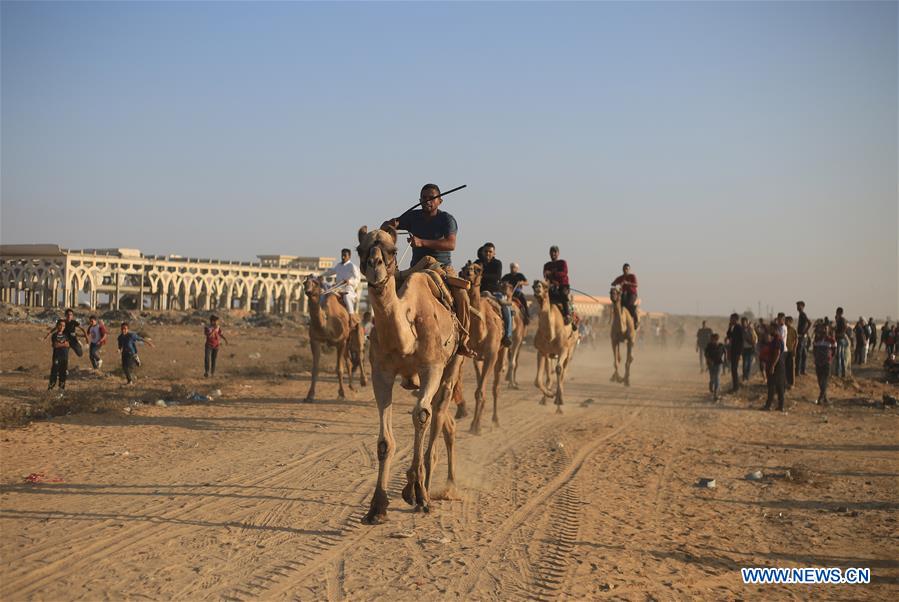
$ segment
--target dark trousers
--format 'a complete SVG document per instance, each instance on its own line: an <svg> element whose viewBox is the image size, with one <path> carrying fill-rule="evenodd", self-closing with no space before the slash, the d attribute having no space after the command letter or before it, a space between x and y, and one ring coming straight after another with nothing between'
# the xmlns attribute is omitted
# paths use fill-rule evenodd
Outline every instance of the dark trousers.
<svg viewBox="0 0 899 602"><path fill-rule="evenodd" d="M808 338L806 334L805 336L799 336L799 342L797 347L796 356L795 375L805 375L806 373L808 352L807 346Z"/></svg>
<svg viewBox="0 0 899 602"><path fill-rule="evenodd" d="M522 316L523 321L525 325L529 324L530 317L528 314L528 304L527 299L523 292L517 288L513 294L513 298L517 299L520 303Z"/></svg>
<svg viewBox="0 0 899 602"><path fill-rule="evenodd" d="M830 374L830 363L822 365L815 365L819 389L819 395L818 400L821 402L829 401L827 398L827 391Z"/></svg>
<svg viewBox="0 0 899 602"><path fill-rule="evenodd" d="M80 340L76 337L78 336L73 334L68 337L71 350L79 357L83 357L83 349Z"/></svg>
<svg viewBox="0 0 899 602"><path fill-rule="evenodd" d="M122 365L122 369L126 377L128 383L133 382L133 377L132 370L134 365L134 361L135 355L123 350L121 356Z"/></svg>
<svg viewBox="0 0 899 602"><path fill-rule="evenodd" d="M99 353L101 348L101 345L94 343L90 343L89 356L93 368L98 370L99 366L100 357Z"/></svg>
<svg viewBox="0 0 899 602"><path fill-rule="evenodd" d="M780 410L784 409L785 386L785 363L782 356L774 367L773 372L768 378L767 391L767 400L764 408L770 408L775 395L777 396L779 404L778 409Z"/></svg>
<svg viewBox="0 0 899 602"><path fill-rule="evenodd" d="M204 368L205 368L204 375L214 375L215 373L217 353L218 353L218 348L207 347L205 347Z"/></svg>
<svg viewBox="0 0 899 602"><path fill-rule="evenodd" d="M732 391L737 391L740 387L740 376L739 372L741 357L741 351L737 351L731 350L729 356L732 381Z"/></svg>
<svg viewBox="0 0 899 602"><path fill-rule="evenodd" d="M753 356L754 356L754 348L744 348L742 355L743 364L742 369L742 378L744 381L748 381L751 373Z"/></svg>
<svg viewBox="0 0 899 602"><path fill-rule="evenodd" d="M70 349L66 348L54 348L52 355L52 363L49 381L50 387L55 386L58 380L60 388L65 388L67 376L68 354Z"/></svg>
<svg viewBox="0 0 899 602"><path fill-rule="evenodd" d="M550 286L550 301L559 305L564 319L567 324L570 321L572 316L572 310L570 300L570 285L561 285L559 286Z"/></svg>
<svg viewBox="0 0 899 602"><path fill-rule="evenodd" d="M636 328L638 321L638 315L636 305L637 296L636 293L628 292L622 292L621 297L622 306L626 308L631 314Z"/></svg>
<svg viewBox="0 0 899 602"><path fill-rule="evenodd" d="M794 356L793 352L788 351L784 353L785 373L785 379L787 387L792 387L794 383Z"/></svg>

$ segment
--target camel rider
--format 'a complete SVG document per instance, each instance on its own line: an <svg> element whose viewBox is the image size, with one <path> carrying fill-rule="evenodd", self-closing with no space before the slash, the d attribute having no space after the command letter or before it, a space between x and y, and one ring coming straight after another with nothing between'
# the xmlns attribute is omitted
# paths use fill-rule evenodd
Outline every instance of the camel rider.
<svg viewBox="0 0 899 602"><path fill-rule="evenodd" d="M512 339L512 314L509 302L500 288L500 282L502 275L502 262L495 257L495 245L491 242L487 242L481 248L483 255L480 254L476 263L480 264L483 270L480 286L481 293L490 293L500 304L504 328L502 340L502 346L507 347L511 346Z"/></svg>
<svg viewBox="0 0 899 602"><path fill-rule="evenodd" d="M502 282L506 282L512 285L513 289L513 297L519 301L522 311L522 318L525 326L529 325L528 305L527 300L521 288L529 284L527 279L520 271L519 264L512 262L510 265L510 272L502 277Z"/></svg>
<svg viewBox="0 0 899 602"><path fill-rule="evenodd" d="M335 291L331 294L340 294L343 298L343 302L351 318L356 316L357 289L361 279L361 273L359 269L351 260L351 253L350 249L345 248L341 250L341 262L323 272L322 277L334 275L336 279L335 284L327 289L330 291ZM324 303L326 296L322 295L321 302Z"/></svg>
<svg viewBox="0 0 899 602"><path fill-rule="evenodd" d="M565 324L572 324L572 328L576 330L576 326L572 323L573 309L571 305L570 292L567 263L565 260L559 259L559 246L552 245L549 251L551 261L544 264L543 270L544 278L549 282L549 290L550 302L559 305Z"/></svg>
<svg viewBox="0 0 899 602"><path fill-rule="evenodd" d="M424 257L431 256L440 264L448 275L457 276L451 264L451 253L456 247L457 222L451 214L439 210L442 200L438 186L430 183L423 186L420 193L421 209L409 211L398 217L390 220L381 227L388 225L396 229L406 230L409 234L408 241L413 249L410 267L415 265ZM462 327L458 353L470 357L477 356L468 346L469 316L469 303L468 296L464 290L450 286L457 317Z"/></svg>
<svg viewBox="0 0 899 602"><path fill-rule="evenodd" d="M633 318L635 329L638 325L637 296L638 283L635 274L631 273L629 263L623 265L623 273L612 282L612 286L620 286L622 294L621 298L622 304L631 314Z"/></svg>

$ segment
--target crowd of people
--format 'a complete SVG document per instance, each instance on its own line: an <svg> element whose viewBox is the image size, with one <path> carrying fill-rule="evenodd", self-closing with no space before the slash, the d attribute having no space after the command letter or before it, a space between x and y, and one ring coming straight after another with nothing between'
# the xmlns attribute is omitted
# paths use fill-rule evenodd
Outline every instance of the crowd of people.
<svg viewBox="0 0 899 602"><path fill-rule="evenodd" d="M810 364L814 366L819 390L816 403L829 404L828 387L831 376L845 378L851 374L852 366L864 366L874 352L886 348L885 364L888 368L896 363L896 349L899 342L899 326L886 321L878 328L873 318L865 320L860 316L853 326L845 316L842 306L837 308L833 319L825 317L812 322L806 314L804 301L797 301L797 318L781 312L770 322L761 317L754 323L747 317L732 313L723 339L703 322L696 336L696 348L699 353L700 371L709 370L709 391L716 402L719 398L720 373L730 370L732 394L750 381L755 365L767 386L767 398L762 410L771 410L776 399L779 411L784 411L785 392L793 387L797 379L806 375Z"/></svg>

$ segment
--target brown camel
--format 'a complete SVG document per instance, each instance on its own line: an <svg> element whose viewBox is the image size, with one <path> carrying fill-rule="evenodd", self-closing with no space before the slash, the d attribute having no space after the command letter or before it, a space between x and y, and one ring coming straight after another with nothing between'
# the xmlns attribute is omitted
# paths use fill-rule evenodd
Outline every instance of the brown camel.
<svg viewBox="0 0 899 602"><path fill-rule="evenodd" d="M512 343L508 351L508 356L509 360L506 379L509 387L513 389L519 389L517 378L517 370L520 351L527 332L527 325L524 320L522 313L527 311L527 307L522 307L517 303L513 299L514 286L508 282L501 282L502 291L508 300L513 303L513 326Z"/></svg>
<svg viewBox="0 0 899 602"><path fill-rule="evenodd" d="M338 399L345 399L343 383L343 368L346 363L347 343L350 332L350 318L349 313L336 294L325 295L324 308L320 302L323 293L319 279L310 275L304 281L304 290L307 298L310 317L309 336L313 359L312 376L311 383L305 401L310 403L314 400L319 371L319 365L323 345L334 347L337 352L336 370L338 381Z"/></svg>
<svg viewBox="0 0 899 602"><path fill-rule="evenodd" d="M537 350L537 372L534 385L544 394L540 404L545 404L548 398L554 398L558 413L562 413L561 406L563 402L563 385L567 367L578 341L578 332L565 323L560 309L549 300L549 286L545 282L539 281L533 285L535 300L539 307L537 331L533 342ZM551 358L555 359L556 389L554 394L549 388L549 362Z"/></svg>
<svg viewBox="0 0 899 602"><path fill-rule="evenodd" d="M398 292L396 286L397 263L396 252L396 231L389 227L368 232L364 225L359 231L359 253L361 269L368 283L369 303L373 313L375 326L370 335L370 352L372 384L380 415L380 428L377 447L379 465L378 478L368 513L362 520L374 525L385 520L388 503L387 491L391 461L396 447L392 429L392 398L394 381L398 375L409 380L417 377L419 385L416 404L412 413L414 431L413 456L402 495L404 500L418 510L429 512L429 488L432 468L436 460L435 440L442 434L447 449L448 485L453 487L455 422L448 409L452 391L459 375L462 356L456 354L461 334L459 322L450 308L449 292L427 272L409 273ZM431 426L427 450L424 450L424 433Z"/></svg>
<svg viewBox="0 0 899 602"><path fill-rule="evenodd" d="M493 424L498 426L499 422L497 409L499 384L507 351L501 344L503 333L503 323L496 300L481 296L480 287L483 271L482 265L469 261L460 272L460 276L470 282L469 295L471 318L469 347L478 354L478 359L473 360L477 383L475 393L475 407L469 431L478 435L481 431L481 419L485 403L485 388L488 376L492 371L493 375L492 395L493 399Z"/></svg>
<svg viewBox="0 0 899 602"><path fill-rule="evenodd" d="M629 386L630 367L633 361L633 349L636 339L636 330L631 313L622 306L620 290L616 287L610 290L611 308L611 328L610 335L613 354L614 372L610 380L614 382L622 382L625 386ZM619 368L621 361L620 347L622 342L627 342L627 354L625 364L625 373L623 379L619 373Z"/></svg>
<svg viewBox="0 0 899 602"><path fill-rule="evenodd" d="M367 376L365 370L364 352L365 346L365 333L362 324L357 320L351 318L350 331L346 348L346 368L349 386L353 391L353 375L358 367L359 373L359 378L361 386L365 387L367 384Z"/></svg>

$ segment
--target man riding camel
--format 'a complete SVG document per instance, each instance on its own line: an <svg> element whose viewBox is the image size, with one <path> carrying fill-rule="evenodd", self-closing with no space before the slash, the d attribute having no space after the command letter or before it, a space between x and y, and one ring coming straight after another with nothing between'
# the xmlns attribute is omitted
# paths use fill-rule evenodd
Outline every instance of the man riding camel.
<svg viewBox="0 0 899 602"><path fill-rule="evenodd" d="M529 283L526 277L520 271L519 263L512 262L510 265L510 272L502 277L502 282L506 282L511 284L513 288L513 298L518 301L522 309L521 314L525 326L529 325L528 304L527 299L522 291L522 287L527 286Z"/></svg>
<svg viewBox="0 0 899 602"><path fill-rule="evenodd" d="M612 286L620 286L622 294L622 304L631 314L633 318L635 328L637 328L639 322L637 307L637 291L638 285L637 278L634 274L630 272L630 265L626 262L623 266L623 273L612 282Z"/></svg>
<svg viewBox="0 0 899 602"><path fill-rule="evenodd" d="M575 331L577 327L573 322L573 308L571 304L567 262L559 258L559 246L552 245L549 251L551 261L544 263L543 274L549 285L550 302L559 305L565 325L570 324Z"/></svg>
<svg viewBox="0 0 899 602"><path fill-rule="evenodd" d="M409 232L408 241L413 249L410 267L414 266L422 259L427 256L433 257L449 276L455 276L451 261L451 252L455 250L458 227L455 219L451 214L438 210L442 202L438 185L430 183L423 186L420 193L420 201L421 208L409 211L384 223L382 229L387 226ZM468 347L469 315L469 305L468 296L464 290L454 287L450 287L457 317L462 328L458 354L473 358L477 355Z"/></svg>
<svg viewBox="0 0 899 602"><path fill-rule="evenodd" d="M351 320L357 319L356 312L357 291L361 278L361 273L359 269L351 260L352 255L350 249L345 248L341 250L341 262L323 272L322 277L334 275L336 279L335 284L328 289L341 296L344 304L349 314ZM322 295L322 302L326 299L325 295Z"/></svg>
<svg viewBox="0 0 899 602"><path fill-rule="evenodd" d="M479 251L479 256L476 262L482 266L483 270L480 288L481 293L488 293L500 302L504 331L501 343L505 347L511 346L513 325L511 308L500 288L500 282L502 275L502 262L495 255L495 245L491 242L486 242Z"/></svg>

